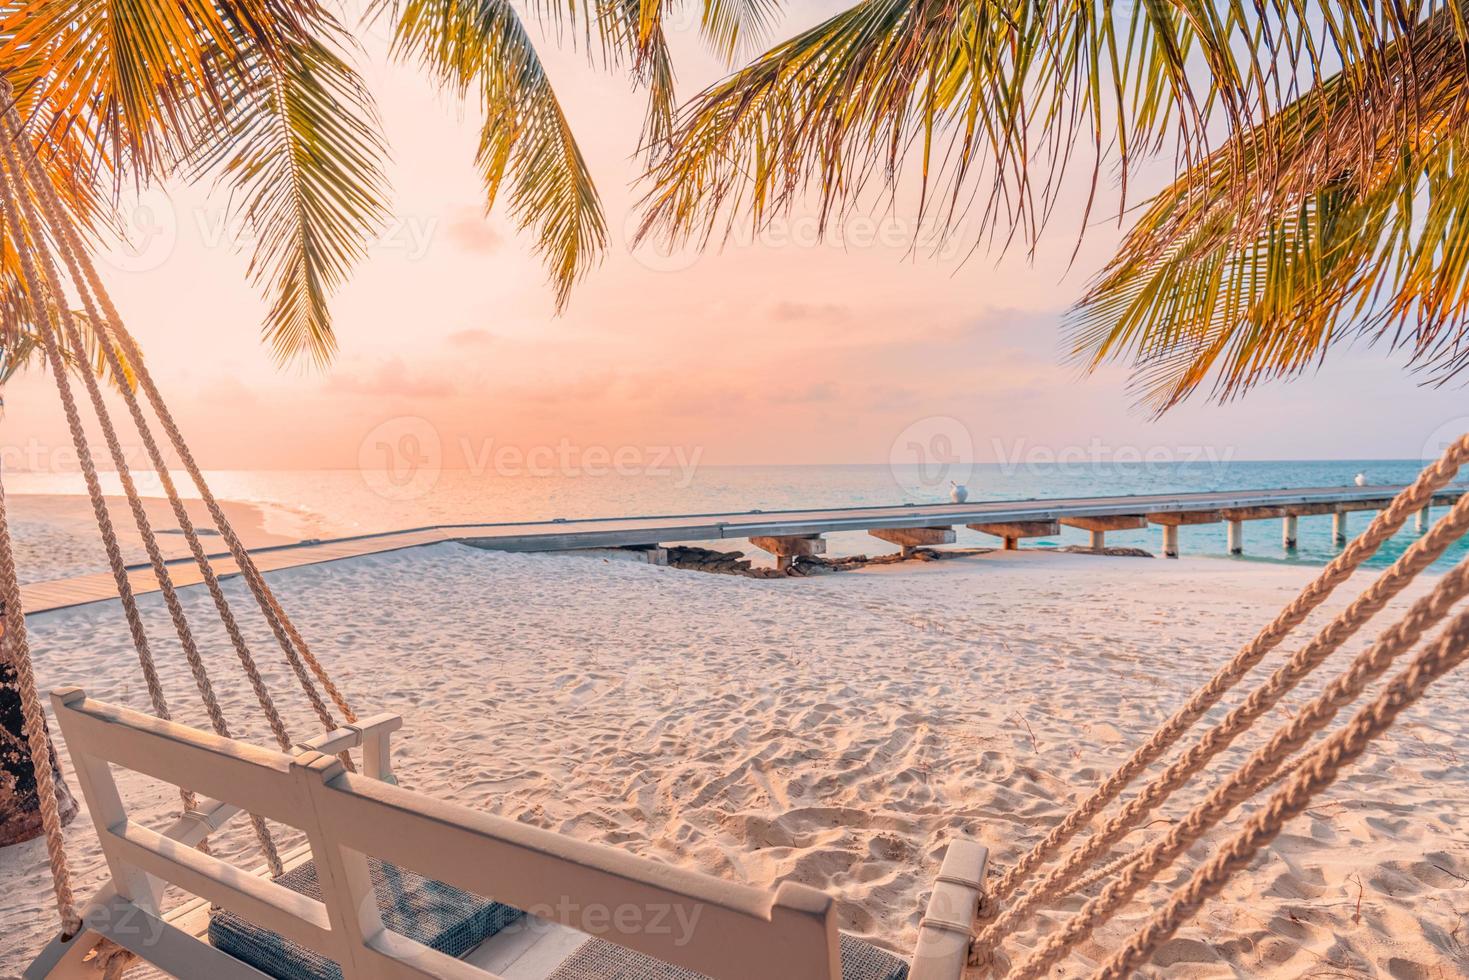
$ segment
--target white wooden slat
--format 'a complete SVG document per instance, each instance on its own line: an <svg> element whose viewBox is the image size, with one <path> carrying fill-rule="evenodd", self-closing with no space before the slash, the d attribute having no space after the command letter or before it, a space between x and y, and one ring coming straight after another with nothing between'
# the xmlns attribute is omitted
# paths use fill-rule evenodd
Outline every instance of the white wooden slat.
<svg viewBox="0 0 1469 980"><path fill-rule="evenodd" d="M211 980L272 980L269 975L203 942L163 920L147 913L118 896L113 898L97 918L103 924L98 926L97 932L135 953L142 959L179 978L207 978Z"/></svg>
<svg viewBox="0 0 1469 980"><path fill-rule="evenodd" d="M116 847L129 862L234 912L262 927L275 931L298 943L332 955L341 943L332 933L326 909L323 904L265 878L250 873L134 823L127 823L123 828L109 832L112 839L103 845Z"/></svg>
<svg viewBox="0 0 1469 980"><path fill-rule="evenodd" d="M908 980L959 980L963 976L979 901L982 897L988 859L988 849L971 840L957 837L948 844L943 861L921 924Z"/></svg>
<svg viewBox="0 0 1469 980"><path fill-rule="evenodd" d="M714 977L762 975L836 978L839 974L834 902L829 895L789 881L772 892L656 863L613 848L582 841L410 792L345 771L322 785L315 801L322 827L330 827L338 843L476 893L595 934L628 947Z"/></svg>
<svg viewBox="0 0 1469 980"><path fill-rule="evenodd" d="M178 786L183 786L217 799L226 799L252 813L298 827L307 813L298 782L288 776L292 756L160 720L130 709L87 699L77 688L53 692L52 703L67 744L73 755L90 755Z"/></svg>
<svg viewBox="0 0 1469 980"><path fill-rule="evenodd" d="M111 761L171 782L193 785L223 801L206 800L204 813L178 820L169 832L193 842L241 807L271 815L305 831L316 860L324 904L195 850L187 843L130 823L119 807L106 806L106 785L93 778L85 789L100 787L103 844L123 870L134 869L181 886L340 963L349 978L490 977L475 966L442 956L382 928L368 875L367 854L568 924L663 960L719 978L758 976L840 977L834 904L829 895L789 882L772 892L724 881L414 794L373 779L345 772L338 759L318 753L294 759L86 698L78 689L54 693L53 704L74 759L94 769ZM255 976L211 966L221 954L182 931L118 895L112 902L168 930L158 950L138 950L151 962L178 975ZM359 727L385 739L400 721L374 717Z"/></svg>

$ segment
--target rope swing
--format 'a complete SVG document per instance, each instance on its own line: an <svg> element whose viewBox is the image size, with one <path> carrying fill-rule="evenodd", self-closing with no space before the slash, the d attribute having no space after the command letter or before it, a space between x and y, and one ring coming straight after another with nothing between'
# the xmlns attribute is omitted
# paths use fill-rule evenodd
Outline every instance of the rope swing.
<svg viewBox="0 0 1469 980"><path fill-rule="evenodd" d="M137 392L143 391L167 439L188 474L324 732L339 727L327 697L349 724L357 716L273 595L212 493L151 377L137 345L126 329L24 131L8 81L0 78L0 204L9 238L16 243L26 286L25 300L57 389L154 714L167 721L171 713L101 483L65 362L88 356L78 318L84 314L119 391L270 730L282 750L290 751L295 743L266 684L174 481ZM27 747L37 774L37 794L63 933L73 935L80 926L71 887L45 721L35 681L13 553L0 484L0 595L4 599L5 630L0 650L14 669L23 715ZM214 732L229 739L231 732L123 451L122 442L93 372L79 372L174 630ZM264 820L252 815L253 831L272 876L283 871L279 851ZM194 794L181 791L184 811L194 809ZM75 295L84 313L75 313L67 295Z"/></svg>
<svg viewBox="0 0 1469 980"><path fill-rule="evenodd" d="M1185 742L1191 731L1278 648L1412 516L1424 510L1469 460L1469 435L1465 435L1399 493L1359 536L1103 782L990 886L969 938L972 964L995 966L1002 946L1038 912L1070 894L1103 886L1006 974L1024 980L1043 977L1248 800L1262 803L1093 975L1110 980L1129 976L1364 752L1433 682L1469 657L1469 612L1452 613L1469 592L1469 558L1441 577L1393 623L1231 772L1211 772L1212 764L1321 667L1469 531L1469 495L1463 495L1445 516L1216 722ZM288 753L296 746L166 465L166 450L182 463L309 707L327 732L358 717L272 593L209 488L25 133L8 82L0 78L0 211L20 259L25 301L62 405L153 712L161 720L171 717L151 642L132 587L67 363L88 356L82 326L89 326L158 479L245 677L276 743ZM0 597L5 607L0 652L14 671L63 936L73 936L81 926L73 897L46 723L35 680L4 498L0 481ZM213 730L228 739L232 732L132 475L95 373L82 371L85 402L102 436L183 656ZM1189 813L1154 840L1126 852L1121 845L1167 802L1200 785ZM265 820L251 816L256 841L272 876L282 873L282 858ZM1342 726L1326 734L1334 719L1411 653L1411 659ZM107 946L98 955L113 973L126 967L126 953ZM1177 748L1177 753L1124 802L1123 794ZM196 809L195 795L183 788L180 803L186 812Z"/></svg>

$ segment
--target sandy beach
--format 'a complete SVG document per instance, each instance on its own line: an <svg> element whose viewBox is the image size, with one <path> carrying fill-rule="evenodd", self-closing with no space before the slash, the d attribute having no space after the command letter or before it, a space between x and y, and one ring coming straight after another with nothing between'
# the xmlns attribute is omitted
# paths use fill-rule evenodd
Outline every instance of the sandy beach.
<svg viewBox="0 0 1469 980"><path fill-rule="evenodd" d="M544 827L759 886L792 878L840 895L842 928L905 954L912 948L921 905L947 839L967 833L989 846L998 866L1013 862L1316 572L1315 568L1201 558L1167 561L1022 551L868 569L809 579L762 581L569 556L511 555L443 545L272 574L277 591L360 711L404 714L395 760L403 785ZM1451 677L1164 949L1153 967L1158 976L1447 978L1469 974L1469 714L1469 676ZM113 602L33 617L31 638L43 686L79 683L93 696L147 708L133 653ZM43 846L38 840L0 856L0 975L17 974L54 926ZM222 633L203 631L228 712L248 739L269 743ZM159 596L143 598L178 718L203 727L203 713L169 635ZM1136 901L1057 975L1080 976L1133 930L1181 872ZM262 624L251 619L257 652L303 738L315 730ZM82 894L97 886L103 869L85 814L68 831ZM132 779L123 791L153 824L165 822L178 800L160 786ZM1310 683L1228 755L1237 761L1321 684ZM236 830L214 853L253 863L248 840ZM1010 953L1033 946L1057 919L1049 915L1006 947ZM212 616L208 594L189 588L186 599L200 624ZM1198 797L1195 787L1160 814L1173 819ZM1364 582L1359 576L1326 609L1338 609ZM1166 827L1157 822L1128 841L1137 845Z"/></svg>

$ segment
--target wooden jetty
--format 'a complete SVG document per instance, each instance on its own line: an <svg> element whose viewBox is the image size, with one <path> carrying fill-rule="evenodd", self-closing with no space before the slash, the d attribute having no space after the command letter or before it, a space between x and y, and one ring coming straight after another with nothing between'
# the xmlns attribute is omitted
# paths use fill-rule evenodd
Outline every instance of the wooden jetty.
<svg viewBox="0 0 1469 980"><path fill-rule="evenodd" d="M824 534L862 531L905 550L953 542L957 525L995 536L1011 550L1024 538L1054 536L1062 525L1088 530L1092 548L1104 548L1106 532L1160 526L1163 553L1177 558L1179 526L1228 522L1230 551L1241 551L1243 521L1281 519L1284 547L1294 548L1299 516L1332 514L1337 543L1345 542L1347 513L1382 509L1403 487L1385 486L1278 489L887 506L544 521L540 522L442 525L269 547L251 551L259 568L265 572L445 542L456 542L494 550L529 552L623 549L653 550L666 543L740 539L774 555L780 564L825 551ZM25 585L22 590L26 612L42 612L118 597L111 573L105 572ZM176 586L197 585L202 579L191 557L168 562ZM150 567L140 564L130 577L139 595L158 589ZM1453 504L1465 490L1453 487L1434 494L1432 505ZM210 557L220 575L238 573L226 555ZM1425 529L1428 508L1417 518L1417 530Z"/></svg>

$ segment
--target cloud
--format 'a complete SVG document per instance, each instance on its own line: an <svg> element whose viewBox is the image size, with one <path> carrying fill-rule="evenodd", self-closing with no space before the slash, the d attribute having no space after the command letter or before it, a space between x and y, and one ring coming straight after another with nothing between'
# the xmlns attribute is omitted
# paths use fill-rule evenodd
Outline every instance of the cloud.
<svg viewBox="0 0 1469 980"><path fill-rule="evenodd" d="M447 344L451 346L465 348L485 347L494 343L497 338L491 331L480 328L470 328L453 332L445 338Z"/></svg>
<svg viewBox="0 0 1469 980"><path fill-rule="evenodd" d="M447 379L411 376L401 359L394 358L380 364L375 371L365 377L339 373L333 374L326 386L329 391L380 398L394 397L407 398L441 398L454 394L454 387Z"/></svg>
<svg viewBox="0 0 1469 980"><path fill-rule="evenodd" d="M817 382L801 386L779 388L771 394L770 400L778 403L791 405L830 402L836 399L839 394L837 386L829 382Z"/></svg>
<svg viewBox="0 0 1469 980"><path fill-rule="evenodd" d="M771 308L771 319L784 322L822 320L827 321L838 321L848 319L851 311L846 305L833 303L813 304L796 301L780 301Z"/></svg>
<svg viewBox="0 0 1469 980"><path fill-rule="evenodd" d="M483 254L493 253L498 250L503 243L503 238L477 208L465 207L461 206L455 210L447 225L446 230L451 241L467 251Z"/></svg>

